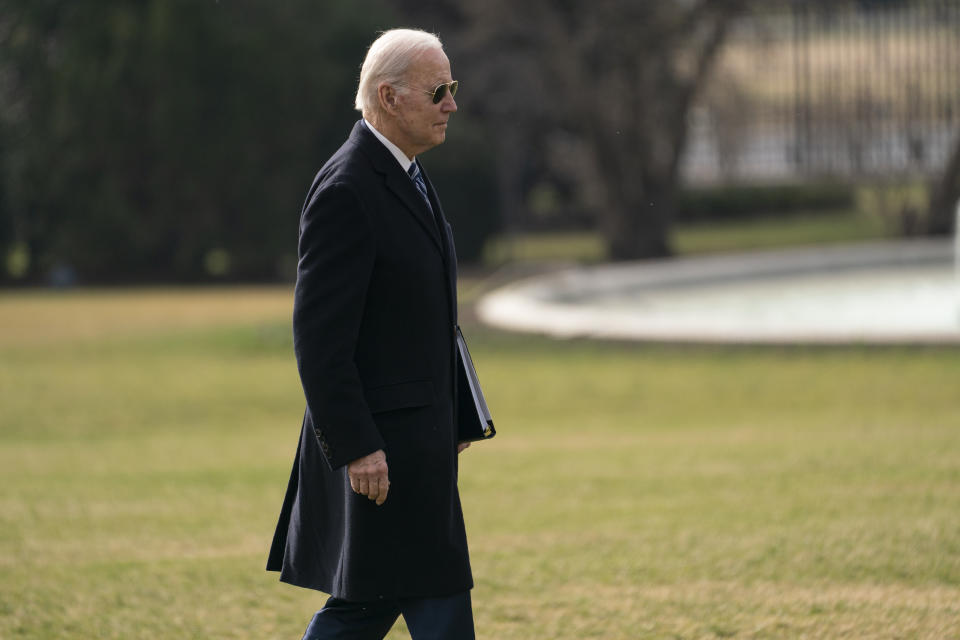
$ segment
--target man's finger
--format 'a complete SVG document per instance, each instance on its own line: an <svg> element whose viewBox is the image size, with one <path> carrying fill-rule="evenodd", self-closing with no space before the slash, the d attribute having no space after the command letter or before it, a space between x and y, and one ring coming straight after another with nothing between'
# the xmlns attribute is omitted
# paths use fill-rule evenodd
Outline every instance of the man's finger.
<svg viewBox="0 0 960 640"><path fill-rule="evenodd" d="M386 500L389 488L389 480L385 479L379 483L378 488L378 493L375 497L376 504L379 506L383 504Z"/></svg>
<svg viewBox="0 0 960 640"><path fill-rule="evenodd" d="M363 495L368 495L369 487L369 483L367 479L361 476L356 479L355 490L358 494Z"/></svg>
<svg viewBox="0 0 960 640"><path fill-rule="evenodd" d="M368 482L368 489L365 493L366 497L371 500L376 500L379 494L379 490L380 480L376 477L372 477Z"/></svg>

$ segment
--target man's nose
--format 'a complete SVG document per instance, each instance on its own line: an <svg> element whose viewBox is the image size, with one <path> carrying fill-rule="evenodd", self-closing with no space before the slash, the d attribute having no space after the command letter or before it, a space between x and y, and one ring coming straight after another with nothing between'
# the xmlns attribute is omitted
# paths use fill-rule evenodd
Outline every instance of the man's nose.
<svg viewBox="0 0 960 640"><path fill-rule="evenodd" d="M456 102L452 95L448 91L442 102L441 108L444 113L449 113L456 112L458 109Z"/></svg>

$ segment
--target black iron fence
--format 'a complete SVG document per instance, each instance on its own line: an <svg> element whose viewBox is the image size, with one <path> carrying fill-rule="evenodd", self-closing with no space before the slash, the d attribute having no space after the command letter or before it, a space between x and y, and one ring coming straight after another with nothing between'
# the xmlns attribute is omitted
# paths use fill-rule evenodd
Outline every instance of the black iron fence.
<svg viewBox="0 0 960 640"><path fill-rule="evenodd" d="M796 0L748 16L735 24L718 59L711 82L705 87L691 116L689 141L682 171L688 183L779 181L825 177L853 178L928 177L940 172L960 133L960 0L872 0L823 2Z"/></svg>

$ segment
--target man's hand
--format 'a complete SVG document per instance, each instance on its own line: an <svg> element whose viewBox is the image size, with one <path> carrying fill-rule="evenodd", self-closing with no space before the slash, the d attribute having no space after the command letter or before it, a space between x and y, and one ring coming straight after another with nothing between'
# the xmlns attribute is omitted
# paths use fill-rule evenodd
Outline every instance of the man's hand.
<svg viewBox="0 0 960 640"><path fill-rule="evenodd" d="M353 491L375 501L378 506L383 504L387 497L389 486L388 469L385 453L382 449L368 455L350 462L347 468L348 475Z"/></svg>
<svg viewBox="0 0 960 640"><path fill-rule="evenodd" d="M471 442L467 441L465 442L460 442L457 447L457 452L458 454L463 452L466 448L470 447Z"/></svg>

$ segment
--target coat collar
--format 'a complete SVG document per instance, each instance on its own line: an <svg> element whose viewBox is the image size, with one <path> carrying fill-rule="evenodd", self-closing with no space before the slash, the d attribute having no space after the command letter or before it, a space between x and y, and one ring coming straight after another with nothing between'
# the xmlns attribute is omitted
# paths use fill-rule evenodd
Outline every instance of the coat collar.
<svg viewBox="0 0 960 640"><path fill-rule="evenodd" d="M390 152L361 121L357 121L349 138L370 160L375 170L383 176L386 187L397 196L411 215L416 219L437 246L441 253L445 253L443 243L433 215L408 174L404 172L397 161ZM435 206L441 224L444 219L441 208L429 181L424 174L431 198L431 204Z"/></svg>

